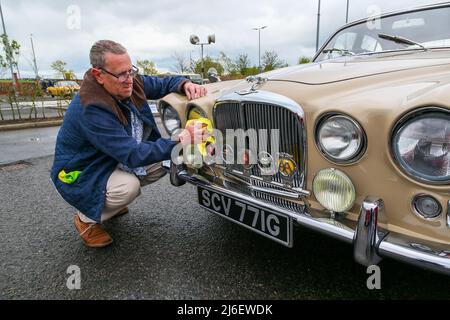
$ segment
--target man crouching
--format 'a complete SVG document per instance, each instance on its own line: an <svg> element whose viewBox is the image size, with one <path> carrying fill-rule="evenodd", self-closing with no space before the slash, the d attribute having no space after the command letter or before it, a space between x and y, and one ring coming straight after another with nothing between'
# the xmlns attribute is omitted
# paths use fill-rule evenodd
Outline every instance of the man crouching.
<svg viewBox="0 0 450 320"><path fill-rule="evenodd" d="M146 99L158 99L172 92L185 93L190 100L206 95L206 88L193 83L183 77L169 77L162 79L157 77L138 75L138 69L132 65L130 56L122 45L110 40L102 40L95 43L90 50L90 62L93 67L85 73L80 92L74 97L69 106L57 137L54 162L51 172L51 178L57 190L67 202L78 210L74 219L75 226L85 244L90 247L103 247L112 243L113 239L101 226L102 222L129 212L127 207L140 193L140 188L156 181L165 175L161 161L170 159L172 149L180 141L162 138ZM195 140L200 141L203 133L194 126L188 126L180 135L184 143L191 143Z"/></svg>

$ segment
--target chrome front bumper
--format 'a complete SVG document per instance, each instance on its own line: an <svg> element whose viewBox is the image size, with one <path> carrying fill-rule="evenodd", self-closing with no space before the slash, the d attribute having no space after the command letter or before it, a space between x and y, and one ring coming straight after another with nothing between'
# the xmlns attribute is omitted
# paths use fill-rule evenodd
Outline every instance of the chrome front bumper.
<svg viewBox="0 0 450 320"><path fill-rule="evenodd" d="M375 197L366 197L360 208L359 218L357 222L346 219L338 215L332 217L329 213L309 208L305 213L294 212L225 188L211 183L206 179L197 175L190 175L186 170L175 174L172 170L171 183L174 176L181 181L185 181L195 185L210 189L219 193L247 201L256 205L262 206L283 214L291 218L296 222L301 225L352 244L354 248L354 257L357 262L366 266L377 264L383 257L390 257L411 264L445 274L450 276L450 246L443 244L410 237L381 228L379 224L384 218L384 205L382 199ZM170 165L163 163L165 169L170 171Z"/></svg>

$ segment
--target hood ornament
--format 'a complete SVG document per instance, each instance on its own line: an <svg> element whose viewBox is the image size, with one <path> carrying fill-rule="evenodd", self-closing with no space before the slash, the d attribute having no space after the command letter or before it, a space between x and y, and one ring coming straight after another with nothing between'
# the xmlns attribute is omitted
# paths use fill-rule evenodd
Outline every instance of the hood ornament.
<svg viewBox="0 0 450 320"><path fill-rule="evenodd" d="M247 78L246 76L246 81L251 84L251 88L249 89L245 89L235 92L240 95L245 95L258 92L257 91L257 88L264 83L268 81L268 78L263 77L259 76L248 76Z"/></svg>

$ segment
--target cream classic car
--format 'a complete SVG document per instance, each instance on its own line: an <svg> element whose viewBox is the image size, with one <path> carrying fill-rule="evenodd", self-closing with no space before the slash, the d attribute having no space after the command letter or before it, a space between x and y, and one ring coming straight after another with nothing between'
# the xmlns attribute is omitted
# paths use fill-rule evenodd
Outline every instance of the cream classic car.
<svg viewBox="0 0 450 320"><path fill-rule="evenodd" d="M191 101L178 94L167 95L159 103L163 124L168 132L172 133L186 124L189 119L208 118L214 127L213 138L197 159L195 147L177 151L170 163L165 163L173 184L178 186L186 182L197 185L199 205L231 221L289 247L293 247L293 231L301 232L300 225L352 244L356 262L367 265L377 264L384 256L450 275L450 4L446 3L381 15L377 19L361 20L345 25L332 35L318 51L310 64L288 67L248 78L244 81L227 81L207 85L209 92L207 96Z"/></svg>

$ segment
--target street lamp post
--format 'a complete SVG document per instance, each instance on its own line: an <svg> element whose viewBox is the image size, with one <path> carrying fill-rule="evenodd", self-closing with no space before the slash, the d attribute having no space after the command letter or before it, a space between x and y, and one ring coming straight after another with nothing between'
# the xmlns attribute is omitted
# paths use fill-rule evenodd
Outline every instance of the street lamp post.
<svg viewBox="0 0 450 320"><path fill-rule="evenodd" d="M260 27L252 28L252 30L257 30L258 32L258 57L259 61L258 68L259 72L261 72L261 40L260 33L261 35L261 30L266 28L269 26L264 26Z"/></svg>
<svg viewBox="0 0 450 320"><path fill-rule="evenodd" d="M30 34L31 44L33 56L34 69L36 77L37 80L39 78L38 74L38 70L36 60L36 58L35 54L33 41L32 34Z"/></svg>
<svg viewBox="0 0 450 320"><path fill-rule="evenodd" d="M208 42L204 43L200 43L200 41L199 37L195 35L191 35L190 38L190 43L194 45L200 45L201 47L201 62L202 66L201 70L202 76L202 84L205 77L204 70L203 47L204 45L208 45L212 43L215 43L215 36L213 33L212 35L208 35Z"/></svg>
<svg viewBox="0 0 450 320"><path fill-rule="evenodd" d="M349 0L347 0L346 13L346 23L348 23L348 19L349 9Z"/></svg>
<svg viewBox="0 0 450 320"><path fill-rule="evenodd" d="M322 1L318 0L318 5L317 22L317 28L316 32L317 30L316 37L316 52L318 51L319 41L319 36L320 20L320 10L321 2Z"/></svg>

